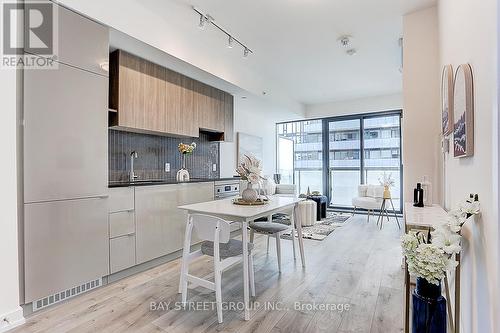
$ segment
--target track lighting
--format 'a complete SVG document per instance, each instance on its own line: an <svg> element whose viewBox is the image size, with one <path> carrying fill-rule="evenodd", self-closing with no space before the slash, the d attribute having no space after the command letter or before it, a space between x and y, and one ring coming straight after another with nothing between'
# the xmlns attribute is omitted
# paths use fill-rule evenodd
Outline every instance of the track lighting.
<svg viewBox="0 0 500 333"><path fill-rule="evenodd" d="M246 58L253 52L251 49L236 38L226 30L216 23L215 19L207 13L202 11L195 7L191 7L200 17L199 24L199 28L203 30L209 25L213 26L223 33L228 37L228 41L227 48L233 48L238 43L243 49L243 57Z"/></svg>

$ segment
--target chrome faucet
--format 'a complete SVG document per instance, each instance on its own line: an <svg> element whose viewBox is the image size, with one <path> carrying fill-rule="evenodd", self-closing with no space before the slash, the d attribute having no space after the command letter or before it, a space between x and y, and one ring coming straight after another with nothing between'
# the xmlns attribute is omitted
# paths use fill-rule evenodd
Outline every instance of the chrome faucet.
<svg viewBox="0 0 500 333"><path fill-rule="evenodd" d="M131 182L135 181L138 177L139 176L135 175L134 168L134 159L138 158L138 155L136 151L132 151L130 154L130 171L129 178L130 182Z"/></svg>

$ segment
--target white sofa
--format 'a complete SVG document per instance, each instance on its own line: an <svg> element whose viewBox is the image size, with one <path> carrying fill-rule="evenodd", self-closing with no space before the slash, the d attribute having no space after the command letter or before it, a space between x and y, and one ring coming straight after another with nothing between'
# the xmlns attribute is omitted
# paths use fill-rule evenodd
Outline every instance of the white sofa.
<svg viewBox="0 0 500 333"><path fill-rule="evenodd" d="M358 196L352 199L352 204L354 208L353 214L355 214L357 208L366 209L368 212L367 222L370 218L370 214L373 214L374 210L380 210L383 198L384 187L379 185L358 185Z"/></svg>

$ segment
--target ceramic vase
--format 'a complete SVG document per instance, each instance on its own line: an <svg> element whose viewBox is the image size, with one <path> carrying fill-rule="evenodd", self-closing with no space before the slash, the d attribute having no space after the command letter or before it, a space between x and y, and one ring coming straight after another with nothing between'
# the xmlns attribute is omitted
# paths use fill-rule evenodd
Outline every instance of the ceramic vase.
<svg viewBox="0 0 500 333"><path fill-rule="evenodd" d="M391 194L389 186L384 186L383 198L385 199L389 199L391 198Z"/></svg>
<svg viewBox="0 0 500 333"><path fill-rule="evenodd" d="M256 201L258 197L258 194L256 190L252 188L252 185L249 181L247 187L247 188L242 191L242 198L244 201L252 203Z"/></svg>
<svg viewBox="0 0 500 333"><path fill-rule="evenodd" d="M177 172L176 176L176 180L179 182L186 182L190 180L190 176L188 171L186 167L186 155L184 154L182 154L182 165L181 169Z"/></svg>
<svg viewBox="0 0 500 333"><path fill-rule="evenodd" d="M413 307L412 330L413 333L447 333L446 300L441 294L441 283L438 285L432 284L422 278L418 277L416 281L416 288L413 293L412 298Z"/></svg>

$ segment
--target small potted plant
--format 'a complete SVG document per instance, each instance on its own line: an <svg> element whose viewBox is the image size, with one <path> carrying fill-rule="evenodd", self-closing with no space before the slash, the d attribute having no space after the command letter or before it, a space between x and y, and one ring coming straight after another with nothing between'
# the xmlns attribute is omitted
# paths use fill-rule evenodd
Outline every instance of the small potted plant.
<svg viewBox="0 0 500 333"><path fill-rule="evenodd" d="M188 144L180 143L178 146L178 150L181 154L182 158L182 165L181 169L177 172L177 176L176 177L177 181L189 181L190 177L189 173L186 167L186 156L192 154L194 151L196 147L196 143L194 142L189 145Z"/></svg>
<svg viewBox="0 0 500 333"><path fill-rule="evenodd" d="M258 192L251 185L259 185L264 178L261 176L262 172L262 168L261 161L251 155L244 155L236 171L242 180L249 181L246 189L242 191L242 199L247 202L252 203L258 200Z"/></svg>

